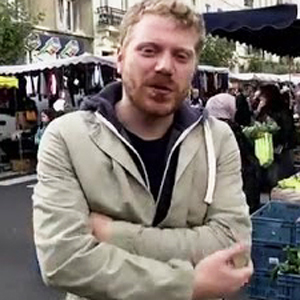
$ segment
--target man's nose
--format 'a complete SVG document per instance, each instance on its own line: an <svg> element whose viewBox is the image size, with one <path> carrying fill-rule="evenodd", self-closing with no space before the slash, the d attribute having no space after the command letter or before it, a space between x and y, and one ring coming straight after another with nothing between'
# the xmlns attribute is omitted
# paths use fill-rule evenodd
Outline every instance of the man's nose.
<svg viewBox="0 0 300 300"><path fill-rule="evenodd" d="M156 72L161 73L165 75L173 75L174 71L174 59L170 53L164 52L166 53L163 53L158 57L155 69Z"/></svg>

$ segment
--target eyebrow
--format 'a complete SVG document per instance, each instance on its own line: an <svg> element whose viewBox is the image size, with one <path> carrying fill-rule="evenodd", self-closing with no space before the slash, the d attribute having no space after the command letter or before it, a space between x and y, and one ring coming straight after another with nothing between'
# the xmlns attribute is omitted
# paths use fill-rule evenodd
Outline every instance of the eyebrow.
<svg viewBox="0 0 300 300"><path fill-rule="evenodd" d="M137 44L135 48L139 49L143 47L150 46L155 47L153 48L159 49L163 48L162 46L155 42L142 42L138 44ZM194 54L194 51L186 48L180 47L176 47L172 50L175 50L177 52L181 52L181 51L186 53L191 56Z"/></svg>

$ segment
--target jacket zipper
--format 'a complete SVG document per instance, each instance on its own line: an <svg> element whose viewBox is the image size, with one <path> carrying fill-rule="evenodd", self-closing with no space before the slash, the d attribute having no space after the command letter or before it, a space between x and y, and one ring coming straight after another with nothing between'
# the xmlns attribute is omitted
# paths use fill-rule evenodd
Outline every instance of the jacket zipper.
<svg viewBox="0 0 300 300"><path fill-rule="evenodd" d="M159 190L158 197L156 203L156 207L157 209L161 200L161 196L166 177L172 156L176 148L197 125L202 120L203 116L200 116L198 120L184 131L177 140L172 148L168 157L166 166L164 170L163 176ZM151 194L148 172L147 174L146 168L139 154L136 150L118 131L111 123L104 118L100 113L96 112L96 115L108 128L109 129L129 147L137 157L142 167L144 175L146 180L146 185L147 189Z"/></svg>
<svg viewBox="0 0 300 300"><path fill-rule="evenodd" d="M96 115L108 128L110 130L124 143L130 148L137 157L142 167L143 171L146 181L146 186L148 191L150 192L150 186L148 172L147 174L146 168L139 154L133 146L124 138L112 124L103 117L102 116L100 113L96 112Z"/></svg>
<svg viewBox="0 0 300 300"><path fill-rule="evenodd" d="M173 154L175 150L178 146L186 137L198 124L201 120L202 120L203 116L199 116L201 117L193 124L184 131L179 137L173 146L168 157L166 166L165 167L162 180L160 185L158 197L156 203L156 207L157 209L161 200L161 196L163 188L169 167L171 160Z"/></svg>

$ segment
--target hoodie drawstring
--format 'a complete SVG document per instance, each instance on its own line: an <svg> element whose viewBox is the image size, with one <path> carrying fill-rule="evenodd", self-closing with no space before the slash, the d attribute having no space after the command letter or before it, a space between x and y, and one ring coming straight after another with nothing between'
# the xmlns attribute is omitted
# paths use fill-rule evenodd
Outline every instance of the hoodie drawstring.
<svg viewBox="0 0 300 300"><path fill-rule="evenodd" d="M211 130L208 119L204 123L204 131L206 148L207 152L208 168L208 178L206 195L204 201L205 203L210 205L212 203L213 199L213 195L215 187L216 179L216 159L214 147L213 143L213 139Z"/></svg>

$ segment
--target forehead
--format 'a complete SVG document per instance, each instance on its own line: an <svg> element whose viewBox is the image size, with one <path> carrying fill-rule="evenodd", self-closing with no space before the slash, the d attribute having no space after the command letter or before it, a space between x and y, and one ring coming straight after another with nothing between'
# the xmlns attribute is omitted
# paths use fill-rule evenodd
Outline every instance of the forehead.
<svg viewBox="0 0 300 300"><path fill-rule="evenodd" d="M198 40L198 34L194 28L186 28L182 27L174 20L170 17L166 17L149 14L143 16L139 22L133 26L129 40L134 44L144 43L151 42L158 43L166 46L186 48L187 49L194 50L196 44Z"/></svg>

